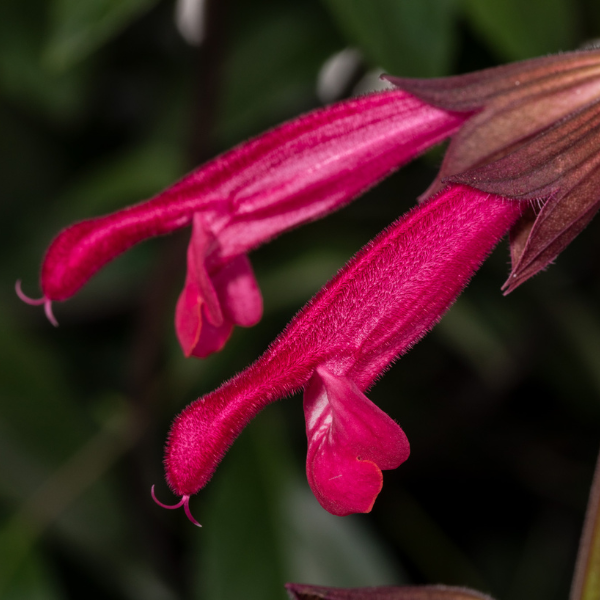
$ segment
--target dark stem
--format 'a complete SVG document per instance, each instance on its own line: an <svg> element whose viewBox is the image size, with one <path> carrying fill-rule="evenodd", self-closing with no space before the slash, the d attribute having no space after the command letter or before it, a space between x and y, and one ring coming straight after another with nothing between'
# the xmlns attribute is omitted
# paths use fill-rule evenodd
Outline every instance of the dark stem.
<svg viewBox="0 0 600 600"><path fill-rule="evenodd" d="M165 347L165 331L172 326L177 287L183 286L189 230L184 230L171 235L163 241L162 258L150 275L148 284L140 297L137 321L133 335L129 362L127 389L131 401L134 423L144 431L139 442L126 458L124 466L124 475L131 505L130 512L134 517L151 562L180 598L190 597L189 582L185 574L184 548L181 540L167 524L163 512L152 502L150 493L151 485L160 482L165 476L160 468L162 449L157 449L157 439L164 439L165 430L158 431L156 426L162 413L160 402L164 397L163 391ZM211 130L216 110L221 52L225 22L224 0L206 0L204 19L205 38L193 56L193 100L188 141L188 167L194 167L211 157Z"/></svg>
<svg viewBox="0 0 600 600"><path fill-rule="evenodd" d="M221 86L221 72L220 65L222 64L226 23L227 4L226 0L205 0L204 31L204 38L200 47L200 51L195 54L195 62L196 76L193 89L194 105L192 109L190 135L188 150L188 155L192 166L197 166L211 157L213 153L211 136L212 126L216 118L217 108Z"/></svg>

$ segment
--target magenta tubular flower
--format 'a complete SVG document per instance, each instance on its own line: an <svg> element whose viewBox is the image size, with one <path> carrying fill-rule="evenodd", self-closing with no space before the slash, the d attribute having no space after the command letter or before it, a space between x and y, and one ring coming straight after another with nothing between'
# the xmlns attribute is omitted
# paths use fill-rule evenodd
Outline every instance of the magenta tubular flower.
<svg viewBox="0 0 600 600"><path fill-rule="evenodd" d="M188 253L188 266L185 286L176 307L176 330L185 355L203 357L223 347L235 324L249 327L261 318L262 300L246 253L282 232L339 208L397 168L458 130L470 114L435 108L403 91L391 91L362 97L317 110L283 125L234 149L199 168L151 200L106 216L80 222L62 231L49 247L42 266L41 283L43 298L32 303L44 303L49 316L51 302L70 298L102 266L138 242L192 224L193 231Z"/></svg>
<svg viewBox="0 0 600 600"><path fill-rule="evenodd" d="M409 445L401 427L368 400L364 393L393 360L409 349L437 322L499 239L510 229L513 269L505 288L510 291L547 265L584 228L600 206L600 49L546 57L452 78L427 80L387 78L401 90L367 96L308 114L251 141L208 163L153 199L108 216L79 223L63 231L50 246L42 268L43 303L50 317L50 302L70 297L104 264L140 240L192 224L186 281L176 309L176 329L185 354L203 357L223 347L235 324L250 326L261 317L262 300L246 253L283 231L337 209L409 159L448 136L453 136L439 175L421 199L423 204L399 220L358 254L291 322L264 355L253 365L214 392L189 405L174 422L167 445L165 461L169 486L182 500L171 508L183 507L190 518L189 497L205 485L231 443L256 413L270 403L303 388L308 442L307 477L318 501L337 516L370 510L382 484L382 470L395 468L408 457Z"/></svg>
<svg viewBox="0 0 600 600"><path fill-rule="evenodd" d="M303 309L256 363L212 393L192 403L176 418L168 438L165 462L169 487L186 501L207 483L221 458L242 429L265 406L304 387L304 402L308 441L307 476L314 494L325 509L337 515L369 511L382 486L382 470L398 467L409 455L409 444L400 426L368 400L364 393L395 358L407 351L439 320L490 251L522 213L523 204L460 185L451 185L431 200L404 216L365 248Z"/></svg>
<svg viewBox="0 0 600 600"><path fill-rule="evenodd" d="M189 405L174 422L166 448L167 481L189 513L188 498L206 484L226 450L250 419L266 405L303 387L308 443L307 478L320 504L335 515L369 511L382 486L382 470L394 468L408 458L408 441L398 425L369 401L364 394L381 372L415 343L436 323L498 240L510 229L513 269L507 288L512 289L545 266L580 232L598 209L600 105L600 51L588 51L538 59L454 78L427 81L389 78L393 83L429 103L450 111L464 111L469 117L451 142L439 176L422 198L422 205L405 216L359 253L296 318L256 363L214 392Z"/></svg>

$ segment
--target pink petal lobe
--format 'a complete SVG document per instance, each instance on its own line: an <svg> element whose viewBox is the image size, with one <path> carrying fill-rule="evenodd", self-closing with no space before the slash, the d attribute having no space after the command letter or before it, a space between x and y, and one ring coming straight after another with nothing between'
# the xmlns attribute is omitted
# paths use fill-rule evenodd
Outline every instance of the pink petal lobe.
<svg viewBox="0 0 600 600"><path fill-rule="evenodd" d="M193 355L204 329L211 325L215 328L221 328L224 324L224 319L217 294L205 266L205 259L215 238L206 229L200 215L195 215L193 219L193 230L187 253L187 268L185 284L176 306L175 321L176 333L185 356ZM216 344L207 344L213 346Z"/></svg>
<svg viewBox="0 0 600 600"><path fill-rule="evenodd" d="M207 264L218 245L215 237L204 222L202 215L198 214L193 217L193 231L187 254L188 266L184 288L177 302L175 322L177 335L185 355L203 358L222 349L232 332L234 324L249 326L256 324L262 316L262 298L249 261L245 255L237 256L208 273Z"/></svg>
<svg viewBox="0 0 600 600"><path fill-rule="evenodd" d="M398 424L371 402L349 378L334 375L323 367L318 367L307 385L304 396L304 405L309 443L307 461L307 475L310 486L321 505L332 514L342 516L359 512L369 512L383 484L382 469L394 469L405 461L409 454L409 442Z"/></svg>
<svg viewBox="0 0 600 600"><path fill-rule="evenodd" d="M177 336L185 356L187 357L191 356L200 336L202 328L202 301L199 289L195 282L186 277L186 282L183 290L177 302L175 314L175 327Z"/></svg>
<svg viewBox="0 0 600 600"><path fill-rule="evenodd" d="M248 327L257 323L262 315L262 297L253 273L249 260L245 255L241 255L228 262L210 277L210 285L215 294L217 306L220 312L222 320L218 325L206 319L198 333L192 350L187 355L192 355L199 358L205 358L211 354L221 350L231 335L234 324ZM208 304L204 304L205 311Z"/></svg>
<svg viewBox="0 0 600 600"><path fill-rule="evenodd" d="M201 291L194 281L189 276L177 303L175 317L175 326L178 339L186 357L194 356L200 358L205 358L213 353L221 350L232 333L233 323L225 318L218 326L213 325L208 318L204 318L206 313Z"/></svg>
<svg viewBox="0 0 600 600"><path fill-rule="evenodd" d="M192 236L188 250L188 274L194 281L200 291L206 315L209 322L217 327L223 324L224 319L218 295L214 287L212 279L209 275L206 265L206 259L217 244L213 234L204 223L202 215L198 213L194 215Z"/></svg>
<svg viewBox="0 0 600 600"><path fill-rule="evenodd" d="M249 327L255 325L261 318L263 309L262 296L249 259L244 255L240 255L231 260L215 273L212 278L225 318L238 325Z"/></svg>
<svg viewBox="0 0 600 600"><path fill-rule="evenodd" d="M194 356L198 358L205 358L222 349L229 338L233 330L233 325L230 321L226 320L219 326L215 326L205 320L195 345L188 356Z"/></svg>

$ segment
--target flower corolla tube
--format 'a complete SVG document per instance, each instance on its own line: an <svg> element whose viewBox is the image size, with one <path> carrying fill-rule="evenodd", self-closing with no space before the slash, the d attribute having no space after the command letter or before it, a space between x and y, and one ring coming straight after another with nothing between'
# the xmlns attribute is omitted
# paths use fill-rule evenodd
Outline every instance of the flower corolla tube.
<svg viewBox="0 0 600 600"><path fill-rule="evenodd" d="M251 326L260 319L263 302L246 253L286 230L340 208L395 169L446 138L451 138L440 172L415 208L399 219L365 247L315 296L255 363L215 391L193 402L175 419L168 438L165 462L168 483L190 518L189 498L206 484L229 446L250 420L269 403L303 389L308 445L307 478L320 504L336 516L369 511L382 487L382 470L397 468L409 455L409 443L400 426L367 398L366 394L379 375L436 324L498 241L510 231L512 269L503 290L508 293L548 265L590 221L600 206L600 50L588 50L529 60L461 76L426 80L386 77L397 89L339 103L298 118L244 144L201 167L151 200L104 217L87 220L65 229L52 243L43 262L41 280L43 295L38 301L52 319L51 302L71 297L100 267L140 240L192 225L185 285L176 307L175 326L184 354L203 357L222 348L235 325Z"/></svg>

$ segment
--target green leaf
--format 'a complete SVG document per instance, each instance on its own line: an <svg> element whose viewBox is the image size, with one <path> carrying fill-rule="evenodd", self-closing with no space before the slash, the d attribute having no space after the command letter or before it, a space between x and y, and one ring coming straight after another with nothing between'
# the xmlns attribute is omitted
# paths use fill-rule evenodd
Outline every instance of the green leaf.
<svg viewBox="0 0 600 600"><path fill-rule="evenodd" d="M3 391L3 405L0 426L5 427L16 440L25 444L30 451L43 458L45 465L52 466L63 460L86 439L86 435L92 431L91 423L85 419L80 406L76 402L66 379L64 366L56 353L36 340L10 326L6 316L0 316L0 360L4 366L0 376L0 386ZM0 463L3 484L9 482L8 469L12 470L11 465ZM1 315L7 315L6 307L2 306Z"/></svg>
<svg viewBox="0 0 600 600"><path fill-rule="evenodd" d="M76 69L66 73L49 72L42 63L41 56L43 42L45 34L45 2L38 0L23 2L16 0L1 0L0 5L0 91L12 99L16 99L28 108L41 109L44 113L59 119L72 118L81 107L87 74Z"/></svg>
<svg viewBox="0 0 600 600"><path fill-rule="evenodd" d="M51 26L49 38L45 52L45 58L48 65L58 70L69 68L87 56L123 29L128 23L153 6L157 0L54 0L51 13Z"/></svg>
<svg viewBox="0 0 600 600"><path fill-rule="evenodd" d="M435 337L440 337L452 350L461 355L468 361L490 387L496 388L509 378L516 367L508 347L497 333L478 305L467 298L462 296L451 308L435 329Z"/></svg>
<svg viewBox="0 0 600 600"><path fill-rule="evenodd" d="M72 184L57 203L61 209L61 219L63 223L93 215L101 215L150 198L172 183L184 173L185 162L181 150L174 144L151 140L116 155L112 155L102 162L98 161Z"/></svg>
<svg viewBox="0 0 600 600"><path fill-rule="evenodd" d="M201 532L193 531L201 545L202 567L197 570L202 575L198 582L200 590L196 596L214 600L236 600L240 598L247 600L280 600L282 584L286 581L284 560L281 554L279 537L282 479L286 474L277 464L282 454L269 456L269 451L263 447L273 444L273 423L266 422L264 416L270 422L273 415L265 413L236 442L235 451L228 456L211 485L212 489L207 490L207 507L198 515L193 507L200 503L192 501L192 511L204 526ZM257 437L258 428L263 435Z"/></svg>
<svg viewBox="0 0 600 600"><path fill-rule="evenodd" d="M555 52L571 50L576 40L576 17L572 2L567 0L464 0L465 13L473 26L498 54L500 58L507 60L518 60Z"/></svg>
<svg viewBox="0 0 600 600"><path fill-rule="evenodd" d="M455 48L455 0L325 0L325 4L329 7L351 44L357 44L372 64L396 75L427 77L445 75L452 64Z"/></svg>
<svg viewBox="0 0 600 600"><path fill-rule="evenodd" d="M10 583L2 592L2 599L7 600L58 600L65 597L53 577L50 570L46 566L41 557L36 553L31 553L22 562ZM1 564L6 565L6 561L14 551L15 545L20 543L20 538L13 536L0 535L0 556L2 560Z"/></svg>
<svg viewBox="0 0 600 600"><path fill-rule="evenodd" d="M287 6L271 11L253 26L232 40L232 47L226 57L223 69L224 82L215 134L219 144L225 147L297 113L312 108L316 100L315 85L318 70L326 59L339 48L328 24L308 7Z"/></svg>

